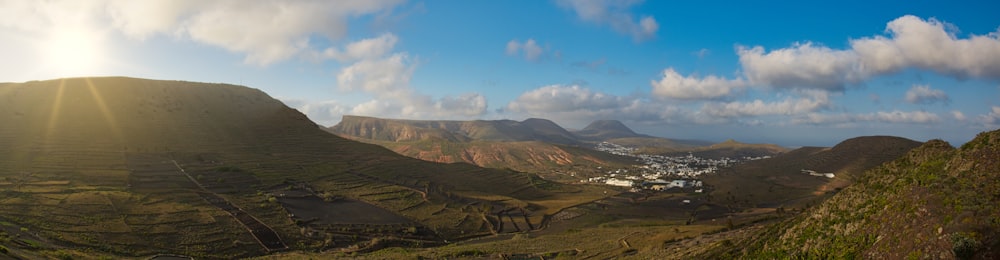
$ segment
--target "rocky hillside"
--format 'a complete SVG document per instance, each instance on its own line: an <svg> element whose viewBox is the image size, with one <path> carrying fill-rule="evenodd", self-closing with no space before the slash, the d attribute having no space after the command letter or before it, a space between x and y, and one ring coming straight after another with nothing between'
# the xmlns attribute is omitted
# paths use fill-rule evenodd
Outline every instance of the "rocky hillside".
<svg viewBox="0 0 1000 260"><path fill-rule="evenodd" d="M479 141L539 141L567 145L579 145L580 143L575 136L549 120L541 119L528 119L520 122L511 120L446 121L386 119L356 116L344 116L339 124L326 128L330 132L341 135L356 137L378 141L404 142L408 141L439 140L456 142Z"/></svg>
<svg viewBox="0 0 1000 260"><path fill-rule="evenodd" d="M813 259L819 258L916 259L997 259L1000 255L1000 159L1000 130L981 134L957 150L944 141L932 140L909 152L905 156L864 173L855 183L824 202L793 218L770 227L751 238L732 241L715 255L741 255L745 258L781 258L785 257Z"/></svg>
<svg viewBox="0 0 1000 260"><path fill-rule="evenodd" d="M444 121L387 119L355 116L344 116L342 121L334 126L327 128L328 132L359 141L380 145L403 155L429 161L448 163L462 162L485 167L506 169L543 174L548 178L562 178L561 173L579 173L578 178L584 178L597 173L597 167L623 167L634 163L634 159L613 155L587 148L591 144L549 120L532 118L521 121L506 120Z"/></svg>

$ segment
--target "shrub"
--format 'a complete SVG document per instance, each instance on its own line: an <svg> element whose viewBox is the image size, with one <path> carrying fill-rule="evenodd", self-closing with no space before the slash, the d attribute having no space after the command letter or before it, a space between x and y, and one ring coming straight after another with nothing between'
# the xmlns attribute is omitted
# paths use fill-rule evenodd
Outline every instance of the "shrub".
<svg viewBox="0 0 1000 260"><path fill-rule="evenodd" d="M956 233L951 235L952 245L952 250L956 257L960 259L972 259L981 246L980 242L974 238L972 234L966 233Z"/></svg>

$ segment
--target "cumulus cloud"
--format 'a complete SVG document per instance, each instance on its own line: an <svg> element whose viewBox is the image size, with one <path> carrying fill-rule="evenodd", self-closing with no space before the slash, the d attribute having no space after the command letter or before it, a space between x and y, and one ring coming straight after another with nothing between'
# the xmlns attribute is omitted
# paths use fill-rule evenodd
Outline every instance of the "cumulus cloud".
<svg viewBox="0 0 1000 260"><path fill-rule="evenodd" d="M620 120L670 122L684 119L685 112L679 108L660 103L650 102L637 97L626 97L613 95L591 90L577 85L549 85L525 92L506 106L505 111L541 117L583 122L588 122L598 118L615 118Z"/></svg>
<svg viewBox="0 0 1000 260"><path fill-rule="evenodd" d="M384 96L396 98L403 98L411 94L409 83L416 66L409 58L406 53L395 53L385 57L380 57L361 60L341 69L337 76L338 87L345 91L359 90Z"/></svg>
<svg viewBox="0 0 1000 260"><path fill-rule="evenodd" d="M331 58L341 62L349 62L366 59L382 57L391 52L398 41L398 37L391 33L385 33L378 37L366 39L350 43L342 50L335 47L328 48L318 55L323 59Z"/></svg>
<svg viewBox="0 0 1000 260"><path fill-rule="evenodd" d="M731 80L711 75L703 78L698 78L694 76L686 77L678 73L672 68L663 70L662 77L659 81L653 80L650 83L653 88L652 93L658 97L678 99L716 99L728 97L742 90L746 84L744 80L740 79Z"/></svg>
<svg viewBox="0 0 1000 260"><path fill-rule="evenodd" d="M925 69L960 79L971 78L982 78L1000 80L1000 30L984 35L972 35L967 38L959 38L952 32L958 29L934 19L926 20L907 14L888 23L886 29L888 36L875 36L850 40L851 49L837 50L807 42L797 43L790 47L767 51L761 46L749 47L741 46L736 49L745 75L753 84L784 88L809 88L842 91L846 85L857 84L874 76L889 74L908 68Z"/></svg>
<svg viewBox="0 0 1000 260"><path fill-rule="evenodd" d="M544 51L542 47L538 45L534 39L529 39L521 43L515 39L508 42L506 46L506 54L511 56L515 56L519 53L522 53L525 59L531 61L537 61L541 57Z"/></svg>
<svg viewBox="0 0 1000 260"><path fill-rule="evenodd" d="M442 98L436 102L433 106L437 112L435 114L447 114L470 117L482 115L487 110L487 102L485 97L477 93L468 93L456 97L448 96Z"/></svg>
<svg viewBox="0 0 1000 260"><path fill-rule="evenodd" d="M338 109L337 112L360 115L388 117L425 118L465 118L478 116L486 113L487 105L486 98L477 93L468 93L457 96L446 96L436 100L413 89L410 82L418 64L405 52L392 52L398 39L393 34L385 34L374 38L363 39L347 45L343 50L333 50L325 52L332 57L346 61L354 61L349 65L341 68L337 74L338 87L343 91L359 91L372 95L376 98L346 109Z"/></svg>
<svg viewBox="0 0 1000 260"><path fill-rule="evenodd" d="M962 112L957 110L954 110L951 112L954 119L960 121L964 121L966 120L966 116Z"/></svg>
<svg viewBox="0 0 1000 260"><path fill-rule="evenodd" d="M352 106L346 105L338 101L332 100L312 102L304 99L279 97L278 99L283 102L286 106L296 109L307 116L316 123L325 126L331 126L340 120L343 115L347 114L351 114Z"/></svg>
<svg viewBox="0 0 1000 260"><path fill-rule="evenodd" d="M992 106L990 112L986 114L980 115L978 117L979 121L987 125L995 125L1000 124L1000 106Z"/></svg>
<svg viewBox="0 0 1000 260"><path fill-rule="evenodd" d="M864 67L876 73L888 73L911 67L925 69L960 78L976 77L981 78L1000 79L1000 30L984 35L972 35L965 39L960 39L955 36L956 27L934 19L924 20L916 16L906 15L888 23L886 29L891 37L877 36L850 41L853 51L858 53Z"/></svg>
<svg viewBox="0 0 1000 260"><path fill-rule="evenodd" d="M0 25L31 31L49 31L54 28L74 26L83 21L97 28L112 28L133 39L141 40L160 34L192 41L221 48L245 55L244 62L249 64L266 65L315 51L310 44L310 37L321 37L331 40L338 40L346 34L348 20L353 17L375 14L387 11L400 4L402 0L299 1L264 1L250 4L237 0L203 1L189 0L161 0L139 1L115 0L96 0L92 1L16 1L0 10Z"/></svg>
<svg viewBox="0 0 1000 260"><path fill-rule="evenodd" d="M577 85L568 86L558 85L550 85L529 91L524 93L508 105L508 109L512 111L537 112L563 112L572 111L580 109L593 109L597 110L621 107L626 105L631 101L622 97L607 94L599 92L595 92Z"/></svg>
<svg viewBox="0 0 1000 260"><path fill-rule="evenodd" d="M926 85L913 85L905 94L904 98L906 102L914 104L929 104L937 102L948 103L950 100L949 96L943 91L938 89L933 89Z"/></svg>
<svg viewBox="0 0 1000 260"><path fill-rule="evenodd" d="M764 48L759 46L750 48L741 46L736 49L740 62L746 76L753 84L784 88L821 89L837 91L842 91L846 84L857 83L868 77L867 72L863 70L859 63L859 59L856 54L850 51L835 50L822 46L817 46L810 42L796 43L792 47L765 52Z"/></svg>
<svg viewBox="0 0 1000 260"><path fill-rule="evenodd" d="M659 28L659 25L653 16L643 16L638 19L628 10L633 6L643 2L634 0L558 0L557 3L561 6L573 10L581 20L585 21L609 26L617 32L631 35L635 41L641 41L649 39L653 37Z"/></svg>
<svg viewBox="0 0 1000 260"><path fill-rule="evenodd" d="M832 105L828 93L820 91L812 91L814 92L802 93L802 97L788 97L781 101L767 102L760 99L756 99L748 102L741 101L727 102L713 102L704 104L700 112L710 116L727 118L753 116L780 115L793 115L804 114L830 108Z"/></svg>

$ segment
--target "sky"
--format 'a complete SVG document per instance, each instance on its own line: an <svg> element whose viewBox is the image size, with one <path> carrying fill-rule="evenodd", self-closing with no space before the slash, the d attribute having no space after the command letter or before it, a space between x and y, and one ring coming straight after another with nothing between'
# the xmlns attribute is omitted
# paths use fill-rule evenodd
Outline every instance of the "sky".
<svg viewBox="0 0 1000 260"><path fill-rule="evenodd" d="M973 138L979 132L1000 129L1000 15L1000 1L765 1L699 1L577 0L440 1L373 0L314 1L88 0L64 1L0 0L0 82L19 82L81 76L115 76L237 84L260 89L322 125L335 125L343 115L436 120L550 119L566 128L581 129L593 120L618 119L640 133L670 138L771 143L788 146L830 146L854 136L893 135L918 140L943 139L957 146Z"/></svg>

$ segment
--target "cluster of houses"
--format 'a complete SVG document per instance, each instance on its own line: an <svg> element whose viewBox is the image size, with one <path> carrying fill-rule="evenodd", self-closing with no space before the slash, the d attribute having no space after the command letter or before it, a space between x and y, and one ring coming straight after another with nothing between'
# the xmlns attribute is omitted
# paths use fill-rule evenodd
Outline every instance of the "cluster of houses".
<svg viewBox="0 0 1000 260"><path fill-rule="evenodd" d="M640 177L632 175L624 175L624 177L615 174L608 176L594 177L581 181L587 183L602 183L607 185L633 188L634 191L643 189L647 190L662 191L668 190L672 188L678 188L682 189L689 188L694 188L694 192L698 193L702 192L703 183L701 180L689 179L676 179L669 181L661 179L643 179Z"/></svg>
<svg viewBox="0 0 1000 260"><path fill-rule="evenodd" d="M602 142L597 145L597 150L617 155L634 157L642 165L629 169L623 169L607 170L604 176L594 177L580 181L587 183L600 183L614 186L631 187L653 190L663 190L675 187L685 188L692 187L701 188L701 181L696 180L699 176L716 172L719 168L730 167L742 162L770 158L769 156L755 157L745 157L740 159L728 158L713 159L696 157L691 154L684 156L671 156L640 154L636 154L637 149L608 142ZM668 182L663 179L676 179Z"/></svg>

